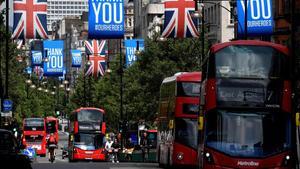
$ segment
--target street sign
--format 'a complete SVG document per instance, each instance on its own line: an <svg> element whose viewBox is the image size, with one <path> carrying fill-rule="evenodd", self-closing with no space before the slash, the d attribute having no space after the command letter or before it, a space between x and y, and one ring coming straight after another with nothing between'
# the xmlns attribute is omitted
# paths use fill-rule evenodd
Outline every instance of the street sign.
<svg viewBox="0 0 300 169"><path fill-rule="evenodd" d="M12 110L12 108L13 102L10 100L7 99L3 101L3 110L4 112L8 112Z"/></svg>
<svg viewBox="0 0 300 169"><path fill-rule="evenodd" d="M3 112L1 113L1 117L12 117L12 111L8 111L10 112Z"/></svg>

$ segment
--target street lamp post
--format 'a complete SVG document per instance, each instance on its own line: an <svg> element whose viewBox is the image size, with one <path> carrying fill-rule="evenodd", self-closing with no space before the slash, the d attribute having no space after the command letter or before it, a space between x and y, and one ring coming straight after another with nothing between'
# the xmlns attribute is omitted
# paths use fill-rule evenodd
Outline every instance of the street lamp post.
<svg viewBox="0 0 300 169"><path fill-rule="evenodd" d="M205 23L204 18L204 0L202 0L201 10L202 14L201 21L202 25L201 32L202 41L201 42L202 49L201 50L201 65L202 63L202 62L204 58L205 52L204 47L205 49L204 37L205 39L205 28L204 21Z"/></svg>
<svg viewBox="0 0 300 169"><path fill-rule="evenodd" d="M120 66L119 70L120 76L120 120L122 125L120 126L122 131L121 132L121 149L123 149L123 135L124 137L123 130L123 123L124 125L123 116L123 63L122 50L121 45L122 47L122 39L119 40L119 44L120 60Z"/></svg>
<svg viewBox="0 0 300 169"><path fill-rule="evenodd" d="M9 68L8 70L9 64L9 37L10 39L9 34L9 0L6 0L6 58L5 62L6 68L5 67L6 72L5 77L5 98L7 99L9 97L8 90L8 86ZM2 104L1 105L2 107Z"/></svg>
<svg viewBox="0 0 300 169"><path fill-rule="evenodd" d="M91 63L89 59L89 55L88 54L88 59L85 63L84 65L84 69L82 70L84 70L83 74L84 78L83 76L84 80L83 78L84 82L84 85L83 83L84 86L83 85L84 90L84 107L88 106L87 105L87 101L86 88L86 69L88 65L89 67Z"/></svg>
<svg viewBox="0 0 300 169"><path fill-rule="evenodd" d="M248 32L247 34L248 30L248 27L247 29L248 25L247 23L248 17L248 13L247 15L248 11L247 7L248 9L247 0L244 0L245 8L245 24L244 22L245 26L245 29L244 27L245 31L245 35L243 36L245 36L245 40L247 40L248 37L247 36Z"/></svg>
<svg viewBox="0 0 300 169"><path fill-rule="evenodd" d="M31 83L33 82L29 79L27 80L26 81L26 96L28 100L29 98L29 85L33 84Z"/></svg>

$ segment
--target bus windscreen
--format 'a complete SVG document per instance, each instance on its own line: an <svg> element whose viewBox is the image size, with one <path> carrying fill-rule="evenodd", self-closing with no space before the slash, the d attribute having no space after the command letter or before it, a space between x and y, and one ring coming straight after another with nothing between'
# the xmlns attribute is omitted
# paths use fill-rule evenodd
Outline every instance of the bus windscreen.
<svg viewBox="0 0 300 169"><path fill-rule="evenodd" d="M199 97L200 95L200 83L192 82L178 82L177 85L177 96L180 97Z"/></svg>
<svg viewBox="0 0 300 169"><path fill-rule="evenodd" d="M234 78L260 78L264 79L269 78L277 78L283 76L288 76L285 72L289 69L284 66L286 61L284 55L278 51L270 47L260 46L240 46L229 46L221 50L215 54L216 70L216 77L221 78L229 78L227 77Z"/></svg>
<svg viewBox="0 0 300 169"><path fill-rule="evenodd" d="M259 158L268 156L276 154L291 148L290 131L290 119L288 114L272 112L255 112L239 111L241 112L220 110L221 111L212 112L207 115L207 119L210 123L207 124L206 129L206 142L207 146L229 155L239 157L250 157Z"/></svg>
<svg viewBox="0 0 300 169"><path fill-rule="evenodd" d="M79 133L74 135L74 143L75 147L79 148L83 150L95 150L103 147L104 143L104 135L100 134L93 134Z"/></svg>
<svg viewBox="0 0 300 169"><path fill-rule="evenodd" d="M95 122L99 123L103 121L103 116L102 112L101 112L98 110L81 110L78 114L78 122Z"/></svg>
<svg viewBox="0 0 300 169"><path fill-rule="evenodd" d="M46 127L47 131L46 129L47 133L53 133L57 132L56 129L56 121L51 121L47 122L47 129Z"/></svg>
<svg viewBox="0 0 300 169"><path fill-rule="evenodd" d="M33 130L34 131L43 131L44 129L44 119L25 119L24 122L24 130L29 131Z"/></svg>

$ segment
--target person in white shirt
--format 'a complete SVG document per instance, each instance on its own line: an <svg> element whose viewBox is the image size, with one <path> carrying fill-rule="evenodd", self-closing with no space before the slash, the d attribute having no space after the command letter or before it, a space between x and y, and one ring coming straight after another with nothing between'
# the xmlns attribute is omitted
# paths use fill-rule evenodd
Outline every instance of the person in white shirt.
<svg viewBox="0 0 300 169"><path fill-rule="evenodd" d="M110 150L113 143L113 142L109 137L105 144L105 149L108 153L109 151Z"/></svg>

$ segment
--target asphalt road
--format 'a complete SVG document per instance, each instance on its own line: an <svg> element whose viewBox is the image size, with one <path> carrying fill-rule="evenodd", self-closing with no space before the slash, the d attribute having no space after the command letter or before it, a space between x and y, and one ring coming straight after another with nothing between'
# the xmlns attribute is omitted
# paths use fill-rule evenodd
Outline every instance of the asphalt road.
<svg viewBox="0 0 300 169"><path fill-rule="evenodd" d="M68 134L66 133L60 132L59 135L59 141L58 145L59 147L56 151L56 159L54 163L50 163L48 160L48 155L45 157L38 157L37 160L32 163L32 165L33 169L159 169L158 164L154 163L124 163L98 162L83 162L69 163L67 159L62 159L61 154L61 149L60 149L63 145L67 144L68 138Z"/></svg>
<svg viewBox="0 0 300 169"><path fill-rule="evenodd" d="M117 163L99 162L80 162L74 163L60 162L56 162L52 164L50 163L36 163L32 164L33 169L159 169L158 164L152 163L121 163L115 164Z"/></svg>

